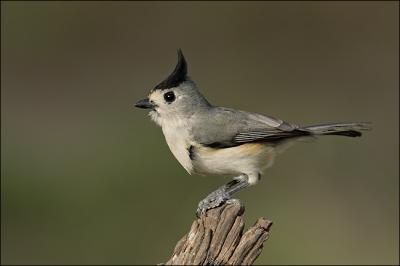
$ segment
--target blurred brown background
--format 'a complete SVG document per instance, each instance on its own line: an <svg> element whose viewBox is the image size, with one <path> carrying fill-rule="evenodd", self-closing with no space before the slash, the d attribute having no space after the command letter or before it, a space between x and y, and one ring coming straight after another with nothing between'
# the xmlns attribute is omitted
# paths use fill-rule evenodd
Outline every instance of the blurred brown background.
<svg viewBox="0 0 400 266"><path fill-rule="evenodd" d="M172 156L159 129L149 119L144 111L133 108L133 103L146 96L149 90L171 72L176 62L176 48L182 48L189 64L189 73L212 103L272 115L297 124L342 121L371 121L375 128L361 138L327 137L308 143L300 143L279 157L274 166L268 170L260 184L237 194L246 204L246 222L251 225L261 215L274 221L273 234L257 263L262 264L398 264L399 232L399 166L399 91L399 15L398 2L340 2L14 2L1 2L1 260L1 264L152 264L166 261L178 239L189 229L198 201L226 179L219 177L189 176Z"/></svg>

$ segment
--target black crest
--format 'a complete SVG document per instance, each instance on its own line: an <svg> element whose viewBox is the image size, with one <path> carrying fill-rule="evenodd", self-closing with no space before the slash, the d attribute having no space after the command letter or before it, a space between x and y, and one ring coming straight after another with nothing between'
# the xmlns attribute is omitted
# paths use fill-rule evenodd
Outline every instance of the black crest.
<svg viewBox="0 0 400 266"><path fill-rule="evenodd" d="M187 64L181 49L178 49L177 54L178 52L178 61L176 66L173 72L165 79L154 88L154 90L162 90L178 86L181 83L186 80L187 76Z"/></svg>

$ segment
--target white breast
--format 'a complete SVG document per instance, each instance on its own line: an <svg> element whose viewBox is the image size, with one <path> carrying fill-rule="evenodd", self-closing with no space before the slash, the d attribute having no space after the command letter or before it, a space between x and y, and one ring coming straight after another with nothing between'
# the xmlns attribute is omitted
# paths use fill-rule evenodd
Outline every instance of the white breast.
<svg viewBox="0 0 400 266"><path fill-rule="evenodd" d="M167 143L171 151L175 157L190 175L193 169L192 162L189 156L188 148L192 145L188 142L189 138L189 134L187 129L183 126L179 125L175 125L173 126L169 125L168 127L162 127L163 132Z"/></svg>

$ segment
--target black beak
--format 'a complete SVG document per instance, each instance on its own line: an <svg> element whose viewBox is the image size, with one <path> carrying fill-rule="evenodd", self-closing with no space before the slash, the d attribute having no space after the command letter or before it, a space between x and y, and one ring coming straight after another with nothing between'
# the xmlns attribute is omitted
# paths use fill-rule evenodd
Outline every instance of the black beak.
<svg viewBox="0 0 400 266"><path fill-rule="evenodd" d="M139 101L133 106L140 108L145 109L153 108L154 106L154 104L150 102L151 101L147 98L144 99Z"/></svg>

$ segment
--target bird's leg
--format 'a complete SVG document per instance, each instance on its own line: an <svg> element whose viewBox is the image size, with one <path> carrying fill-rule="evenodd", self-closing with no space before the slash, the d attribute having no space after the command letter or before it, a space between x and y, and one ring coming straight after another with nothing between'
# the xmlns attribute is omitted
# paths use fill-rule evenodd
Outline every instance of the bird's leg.
<svg viewBox="0 0 400 266"><path fill-rule="evenodd" d="M231 181L212 192L198 204L198 208L196 212L198 217L209 209L214 208L219 206L225 202L231 199L232 194L250 185L247 179L247 175L242 175L235 178Z"/></svg>

